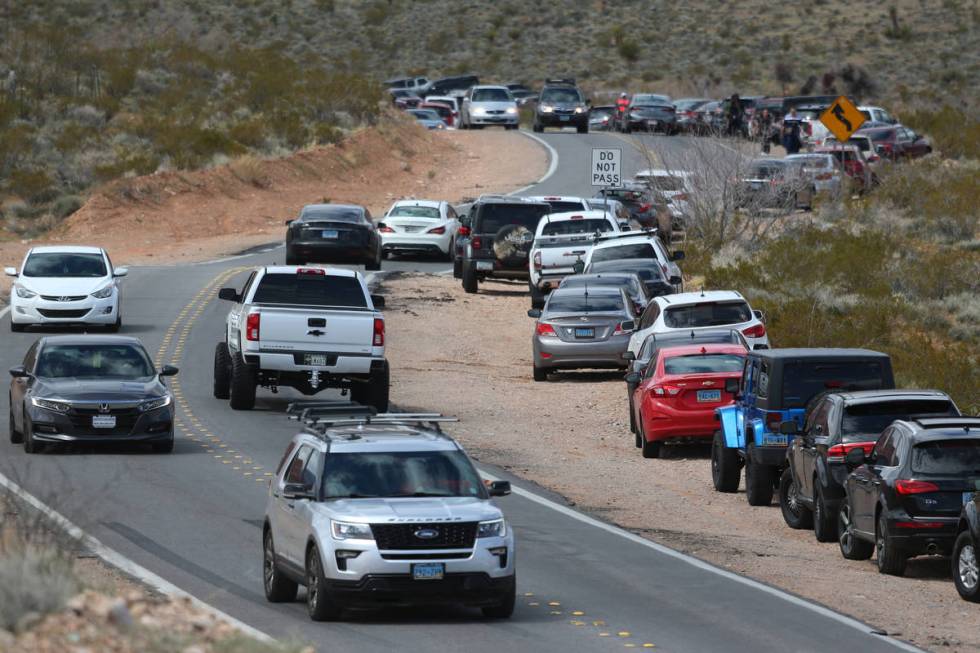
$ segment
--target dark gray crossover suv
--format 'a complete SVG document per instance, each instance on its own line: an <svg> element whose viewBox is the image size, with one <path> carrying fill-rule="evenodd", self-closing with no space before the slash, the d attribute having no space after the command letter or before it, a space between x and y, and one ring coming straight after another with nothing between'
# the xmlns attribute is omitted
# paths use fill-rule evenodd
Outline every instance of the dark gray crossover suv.
<svg viewBox="0 0 980 653"><path fill-rule="evenodd" d="M533 132L543 132L546 127L576 127L578 133L587 133L589 129L589 117L588 102L573 80L569 79L548 79L543 87L535 111L533 126Z"/></svg>

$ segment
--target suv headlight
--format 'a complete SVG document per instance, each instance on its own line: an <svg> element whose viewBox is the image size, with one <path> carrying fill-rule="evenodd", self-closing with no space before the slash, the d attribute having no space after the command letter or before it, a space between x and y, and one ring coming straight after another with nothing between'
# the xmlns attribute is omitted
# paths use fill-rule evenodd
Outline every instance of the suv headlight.
<svg viewBox="0 0 980 653"><path fill-rule="evenodd" d="M352 539L373 540L374 538L369 524L343 522L331 520L331 531L334 539L343 540Z"/></svg>
<svg viewBox="0 0 980 653"><path fill-rule="evenodd" d="M584 112L586 110L582 107L576 107L575 109L575 113L578 114L580 114Z"/></svg>
<svg viewBox="0 0 980 653"><path fill-rule="evenodd" d="M479 538L502 537L506 535L506 527L504 519L503 518L495 520L479 522L477 536Z"/></svg>
<svg viewBox="0 0 980 653"><path fill-rule="evenodd" d="M102 299L109 298L112 294L114 286L111 284L105 287L98 290L90 294L95 298Z"/></svg>
<svg viewBox="0 0 980 653"><path fill-rule="evenodd" d="M23 299L28 299L36 297L38 293L31 291L24 287L20 285L16 285L14 286L17 296Z"/></svg>
<svg viewBox="0 0 980 653"><path fill-rule="evenodd" d="M67 413L70 409L70 404L66 402L32 397L31 400L32 405L39 408L59 413Z"/></svg>
<svg viewBox="0 0 980 653"><path fill-rule="evenodd" d="M143 402L140 406L141 412L147 412L159 409L167 406L171 404L172 399L170 395L166 395L166 396L146 401Z"/></svg>
<svg viewBox="0 0 980 653"><path fill-rule="evenodd" d="M554 108L552 106L548 105L542 105L541 104L540 109L542 113L549 113L553 112Z"/></svg>

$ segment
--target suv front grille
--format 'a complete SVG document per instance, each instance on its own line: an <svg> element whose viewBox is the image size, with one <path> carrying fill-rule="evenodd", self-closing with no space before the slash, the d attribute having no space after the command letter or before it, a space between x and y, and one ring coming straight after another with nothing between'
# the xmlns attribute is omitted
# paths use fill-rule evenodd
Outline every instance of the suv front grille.
<svg viewBox="0 0 980 653"><path fill-rule="evenodd" d="M451 523L376 524L370 525L379 550L444 549L457 549L472 548L475 542L478 522L458 522ZM437 530L437 536L430 538L419 538L416 533L425 530Z"/></svg>

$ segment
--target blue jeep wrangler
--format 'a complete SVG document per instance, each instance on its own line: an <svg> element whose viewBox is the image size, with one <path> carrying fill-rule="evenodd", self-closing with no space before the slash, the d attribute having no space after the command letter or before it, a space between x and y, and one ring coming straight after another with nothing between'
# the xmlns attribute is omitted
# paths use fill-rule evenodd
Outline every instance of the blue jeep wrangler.
<svg viewBox="0 0 980 653"><path fill-rule="evenodd" d="M786 454L790 440L803 426L807 403L816 395L829 389L869 390L895 388L890 359L887 354L863 349L795 348L750 351L741 381L730 379L725 389L735 395L735 404L715 410L721 429L714 434L711 457L712 479L716 491L732 493L737 491L743 465L745 469L746 496L749 504L755 506L769 505L782 470L786 465Z"/></svg>

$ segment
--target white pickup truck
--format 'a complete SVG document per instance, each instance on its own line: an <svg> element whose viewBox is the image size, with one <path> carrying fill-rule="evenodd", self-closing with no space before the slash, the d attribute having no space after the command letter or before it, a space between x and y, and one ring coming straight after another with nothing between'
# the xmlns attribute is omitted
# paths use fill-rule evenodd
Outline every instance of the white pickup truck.
<svg viewBox="0 0 980 653"><path fill-rule="evenodd" d="M214 361L214 397L229 400L233 410L249 410L254 407L257 386L267 387L275 394L281 386L291 387L306 395L312 395L326 388L340 388L356 402L376 408L378 412L387 412L389 392L389 367L385 357L385 326L383 314L377 310L384 307L383 297L371 295L364 280L358 272L345 269L302 266L269 266L252 271L240 293L234 288L222 288L218 297L235 303L227 316L225 340L216 345Z"/></svg>
<svg viewBox="0 0 980 653"><path fill-rule="evenodd" d="M620 228L614 217L602 210L586 210L563 213L555 213L545 216L538 224L532 247L529 254L530 279L529 283L534 307L543 306L544 296L559 285L564 277L576 273L575 264L581 260L582 266L594 244L597 234L620 233Z"/></svg>

